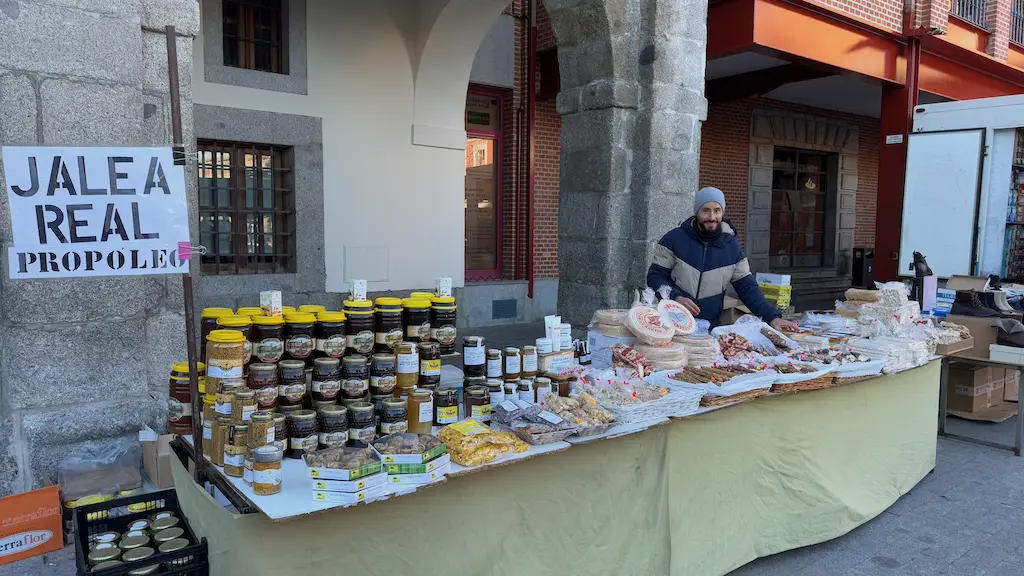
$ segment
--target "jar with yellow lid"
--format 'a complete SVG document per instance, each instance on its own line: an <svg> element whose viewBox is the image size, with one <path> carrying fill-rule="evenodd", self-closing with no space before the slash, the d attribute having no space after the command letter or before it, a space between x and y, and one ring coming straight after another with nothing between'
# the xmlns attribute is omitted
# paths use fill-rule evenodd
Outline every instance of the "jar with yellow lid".
<svg viewBox="0 0 1024 576"><path fill-rule="evenodd" d="M431 340L438 342L441 347L441 355L455 354L456 349L457 332L456 327L456 306L454 297L434 297L431 301L430 321L431 327Z"/></svg>
<svg viewBox="0 0 1024 576"><path fill-rule="evenodd" d="M296 308L292 306L283 306L281 307L282 311L282 316L292 313L298 312Z"/></svg>
<svg viewBox="0 0 1024 576"><path fill-rule="evenodd" d="M359 355L367 357L373 352L375 340L375 324L373 314L373 303L369 301L349 301L344 302L345 308L346 322L345 326L347 341L346 356Z"/></svg>
<svg viewBox="0 0 1024 576"><path fill-rule="evenodd" d="M307 363L311 357L315 346L314 337L314 331L316 323L316 316L311 313L297 312L285 315L285 352L287 357L294 360L299 360Z"/></svg>
<svg viewBox="0 0 1024 576"><path fill-rule="evenodd" d="M315 345L317 356L341 359L344 355L347 344L347 337L345 331L346 315L342 312L325 312L318 314L318 322L315 336L316 340Z"/></svg>
<svg viewBox="0 0 1024 576"><path fill-rule="evenodd" d="M429 299L410 298L402 300L403 313L402 318L403 328L405 332L405 340L410 342L417 343L430 340L430 310L431 304Z"/></svg>
<svg viewBox="0 0 1024 576"><path fill-rule="evenodd" d="M168 394L168 433L186 435L192 433L193 415L193 407L191 399L191 386L188 362L180 362L173 365L170 375ZM199 393L203 394L205 390L205 375L206 365L200 362L197 366L197 378L199 386Z"/></svg>
<svg viewBox="0 0 1024 576"><path fill-rule="evenodd" d="M218 327L221 329L238 331L245 337L244 350L244 363L247 365L251 358L251 344L248 340L248 335L252 322L251 317L247 316L234 315L232 316L226 316L218 318Z"/></svg>
<svg viewBox="0 0 1024 576"><path fill-rule="evenodd" d="M374 311L375 325L375 352L394 352L395 348L403 339L402 316L402 299L390 297L382 297L375 300L376 307Z"/></svg>
<svg viewBox="0 0 1024 576"><path fill-rule="evenodd" d="M297 311L300 313L308 313L316 315L326 311L326 307L321 305L314 305L309 304L305 305L300 305Z"/></svg>
<svg viewBox="0 0 1024 576"><path fill-rule="evenodd" d="M247 316L249 317L262 316L263 312L261 307L239 307L235 314L239 316Z"/></svg>
<svg viewBox="0 0 1024 576"><path fill-rule="evenodd" d="M432 292L416 291L418 292L410 292L410 298L413 299L430 301L438 295Z"/></svg>
<svg viewBox="0 0 1024 576"><path fill-rule="evenodd" d="M219 390L222 380L238 380L243 379L245 359L245 336L240 332L233 330L222 330L218 329L209 333L206 338L207 342L206 346L207 384L215 391Z"/></svg>
<svg viewBox="0 0 1024 576"><path fill-rule="evenodd" d="M201 349L200 360L206 362L206 350L205 343L210 332L218 329L217 319L221 317L235 314L230 308L207 308L202 311L200 326L200 337Z"/></svg>
<svg viewBox="0 0 1024 576"><path fill-rule="evenodd" d="M285 321L283 317L277 316L254 316L247 336L252 348L252 355L258 362L272 364L277 363L284 356Z"/></svg>

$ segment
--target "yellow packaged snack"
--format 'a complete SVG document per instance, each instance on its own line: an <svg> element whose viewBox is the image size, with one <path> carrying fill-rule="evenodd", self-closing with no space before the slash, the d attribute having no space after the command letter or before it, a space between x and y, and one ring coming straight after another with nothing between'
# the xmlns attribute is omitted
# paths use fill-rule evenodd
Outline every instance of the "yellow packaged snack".
<svg viewBox="0 0 1024 576"><path fill-rule="evenodd" d="M445 427L439 431L438 438L447 445L452 460L463 466L473 466L491 462L505 452L523 453L529 449L530 446L511 433L492 430L473 419L467 419Z"/></svg>

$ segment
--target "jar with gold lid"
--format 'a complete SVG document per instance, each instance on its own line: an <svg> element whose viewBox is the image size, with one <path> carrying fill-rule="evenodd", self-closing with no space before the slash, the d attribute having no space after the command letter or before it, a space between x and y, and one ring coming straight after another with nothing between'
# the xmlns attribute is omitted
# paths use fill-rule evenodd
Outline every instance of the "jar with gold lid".
<svg viewBox="0 0 1024 576"><path fill-rule="evenodd" d="M349 437L348 430L348 411L346 407L342 406L332 406L334 407L324 408L318 414L318 447L322 449L346 445Z"/></svg>
<svg viewBox="0 0 1024 576"><path fill-rule="evenodd" d="M247 423L253 414L257 409L255 391L240 388L235 391L232 403L232 422L236 424Z"/></svg>
<svg viewBox="0 0 1024 576"><path fill-rule="evenodd" d="M316 401L334 401L338 396L341 390L341 375L340 362L338 358L327 357L315 358L312 376L312 398Z"/></svg>
<svg viewBox="0 0 1024 576"><path fill-rule="evenodd" d="M278 407L285 406L301 406L307 395L307 391L304 361L290 359L279 362L280 374L278 397Z"/></svg>
<svg viewBox="0 0 1024 576"><path fill-rule="evenodd" d="M259 410L272 410L276 407L278 399L280 379L277 365L266 363L254 363L249 365L249 374L247 382L247 387L254 392L257 405Z"/></svg>
<svg viewBox="0 0 1024 576"><path fill-rule="evenodd" d="M504 361L503 377L506 382L520 379L522 367L520 349L512 347L504 348Z"/></svg>
<svg viewBox="0 0 1024 576"><path fill-rule="evenodd" d="M387 435L397 433L403 433L408 431L408 405L406 399L397 399L390 397L383 400L378 431L379 435Z"/></svg>
<svg viewBox="0 0 1024 576"><path fill-rule="evenodd" d="M370 380L369 371L369 366L364 356L360 355L347 356L342 360L341 381L341 397L350 399L362 397L368 393Z"/></svg>
<svg viewBox="0 0 1024 576"><path fill-rule="evenodd" d="M348 446L353 447L366 447L376 438L376 431L374 409L373 405L368 402L357 402L348 406L349 432L349 437Z"/></svg>
<svg viewBox="0 0 1024 576"><path fill-rule="evenodd" d="M415 387L418 383L420 368L418 350L418 344L410 342L402 342L396 348L396 387Z"/></svg>
<svg viewBox="0 0 1024 576"><path fill-rule="evenodd" d="M529 345L521 347L521 359L522 361L520 378L535 378L538 372L538 355L536 346Z"/></svg>
<svg viewBox="0 0 1024 576"><path fill-rule="evenodd" d="M433 397L433 393L430 389L416 388L412 393L408 400L408 430L411 433L422 434L431 434L434 418Z"/></svg>
<svg viewBox="0 0 1024 576"><path fill-rule="evenodd" d="M397 360L395 354L389 353L379 353L373 355L371 364L370 377L370 383L371 393L382 394L389 394L393 392L397 384L396 375Z"/></svg>
<svg viewBox="0 0 1024 576"><path fill-rule="evenodd" d="M435 342L422 342L417 345L420 363L420 373L418 386L430 385L435 386L440 383L441 367L441 348L439 343Z"/></svg>
<svg viewBox="0 0 1024 576"><path fill-rule="evenodd" d="M297 410L288 416L289 439L290 445L287 457L299 460L305 453L316 451L318 447L318 427L316 419L317 413L311 410Z"/></svg>
<svg viewBox="0 0 1024 576"><path fill-rule="evenodd" d="M434 426L444 426L457 422L459 418L459 403L458 392L456 388L448 387L442 387L437 389L434 395Z"/></svg>

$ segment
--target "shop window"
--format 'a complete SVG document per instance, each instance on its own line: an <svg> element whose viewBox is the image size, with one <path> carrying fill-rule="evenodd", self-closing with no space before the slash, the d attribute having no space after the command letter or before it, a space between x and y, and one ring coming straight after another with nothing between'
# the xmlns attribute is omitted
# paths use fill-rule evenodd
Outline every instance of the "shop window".
<svg viewBox="0 0 1024 576"><path fill-rule="evenodd" d="M473 90L467 97L466 119L467 141L465 160L465 257L466 279L471 281L492 280L500 279L501 215L501 127L500 122L501 96L490 92Z"/></svg>
<svg viewBox="0 0 1024 576"><path fill-rule="evenodd" d="M283 51L283 17L281 0L225 0L223 4L223 53L225 66L282 74L286 73Z"/></svg>
<svg viewBox="0 0 1024 576"><path fill-rule="evenodd" d="M250 274L295 272L295 207L292 149L259 144L213 141L199 141L197 146L198 164L199 220L200 243L208 250L201 258L202 272L206 274Z"/></svg>
<svg viewBox="0 0 1024 576"><path fill-rule="evenodd" d="M803 268L818 268L827 266L832 257L830 253L834 248L834 243L829 237L835 233L835 209L838 166L838 155L776 147L774 153L770 239L770 266L774 269Z"/></svg>

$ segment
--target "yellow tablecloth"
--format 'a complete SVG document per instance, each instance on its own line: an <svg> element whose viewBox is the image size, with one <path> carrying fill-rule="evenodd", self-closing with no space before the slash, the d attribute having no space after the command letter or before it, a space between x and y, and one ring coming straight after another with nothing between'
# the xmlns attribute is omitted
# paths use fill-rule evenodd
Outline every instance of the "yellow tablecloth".
<svg viewBox="0 0 1024 576"><path fill-rule="evenodd" d="M175 461L175 479L183 509L195 531L209 539L212 575L363 573L375 575L514 575L615 574L700 576L724 574L758 557L835 538L881 513L934 468L939 376L938 361L925 367L840 388L770 397L660 426L636 435L577 446L570 450L458 478L402 498L275 523L260 514L233 517L195 484Z"/></svg>

